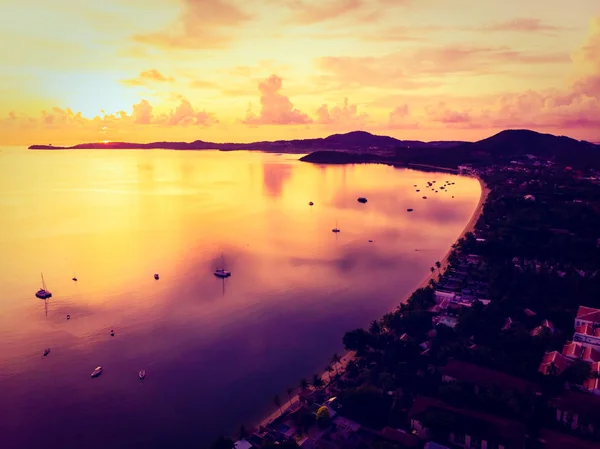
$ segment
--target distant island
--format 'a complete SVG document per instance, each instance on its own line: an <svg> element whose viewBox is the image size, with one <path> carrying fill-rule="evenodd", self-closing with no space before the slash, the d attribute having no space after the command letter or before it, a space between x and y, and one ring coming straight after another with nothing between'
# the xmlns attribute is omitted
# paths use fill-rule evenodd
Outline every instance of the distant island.
<svg viewBox="0 0 600 449"><path fill-rule="evenodd" d="M456 169L460 164L486 165L509 162L513 159L525 158L527 155L549 159L555 162L576 167L594 167L600 158L600 145L563 136L544 134L529 130L506 130L487 138L476 142L450 141L439 141L427 142L415 140L400 140L392 137L376 135L363 131L355 131L344 134L335 134L324 138L269 141L246 143L218 143L199 140L191 142L154 142L150 143L102 142L80 144L68 147L48 145L33 145L28 148L34 150L144 149L198 150L219 150L223 151L252 150L267 152L299 154L311 153L301 158L302 161L317 163L383 163L402 166L417 165L444 167Z"/></svg>

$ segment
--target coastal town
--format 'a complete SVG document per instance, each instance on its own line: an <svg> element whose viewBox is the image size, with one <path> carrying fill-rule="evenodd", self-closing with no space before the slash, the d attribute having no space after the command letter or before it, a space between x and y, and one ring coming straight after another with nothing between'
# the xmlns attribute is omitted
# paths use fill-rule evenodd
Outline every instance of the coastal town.
<svg viewBox="0 0 600 449"><path fill-rule="evenodd" d="M301 381L287 390L287 398L274 397L276 412L254 429L242 427L234 436L217 438L211 448L401 449L406 448L443 449L457 448L490 449L590 449L600 447L600 248L600 171L585 165L569 166L550 159L527 154L506 163L482 166L460 165L461 172L478 178L486 191L483 209L471 231L457 241L445 261L432 263L430 279L394 310L364 329L349 330L342 338L348 353L345 357L333 355L324 375Z"/></svg>

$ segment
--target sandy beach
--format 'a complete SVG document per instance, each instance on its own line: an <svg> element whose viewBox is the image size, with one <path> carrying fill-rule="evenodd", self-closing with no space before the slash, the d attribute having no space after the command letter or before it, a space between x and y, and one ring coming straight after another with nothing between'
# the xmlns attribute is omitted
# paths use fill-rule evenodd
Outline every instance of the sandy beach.
<svg viewBox="0 0 600 449"><path fill-rule="evenodd" d="M481 187L481 193L479 201L470 219L461 233L456 239L455 244L468 233L474 231L476 223L483 211L484 205L490 192L490 190L480 177L474 176L479 182ZM448 266L448 260L453 248L449 248L443 259L440 259L441 267L433 272L428 274L420 283L416 284L403 299L399 301L399 304L405 303L415 290L428 286L431 279L436 278L444 273ZM355 359L355 351L349 351L341 357L341 360L337 367L338 371L343 371L350 360ZM282 414L279 410L277 410L259 422L258 426L265 426L267 425ZM281 409L285 413L293 403L299 402L297 393L289 401L282 402ZM327 382L329 379L329 373L325 372L320 375Z"/></svg>

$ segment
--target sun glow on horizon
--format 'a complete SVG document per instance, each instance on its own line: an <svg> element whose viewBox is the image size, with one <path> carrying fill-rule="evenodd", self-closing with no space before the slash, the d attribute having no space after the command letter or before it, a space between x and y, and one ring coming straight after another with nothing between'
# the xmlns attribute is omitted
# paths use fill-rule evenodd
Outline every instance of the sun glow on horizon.
<svg viewBox="0 0 600 449"><path fill-rule="evenodd" d="M0 30L2 42L9 42L3 60L3 102L0 106L0 144L19 145L50 141L66 144L98 141L97 129L120 141L168 141L200 140L244 142L318 137L358 130L410 140L479 140L503 129L522 128L596 141L600 112L600 10L597 0L578 0L578 9L568 8L560 0L531 0L524 9L518 0L508 0L497 7L492 18L484 1L460 0L461 7L445 2L371 0L363 1L311 0L291 2L224 0L167 0L83 2L95 7L72 8L67 0L60 0L61 8L51 2L36 0L25 2L0 2L0 16L14 19Z"/></svg>

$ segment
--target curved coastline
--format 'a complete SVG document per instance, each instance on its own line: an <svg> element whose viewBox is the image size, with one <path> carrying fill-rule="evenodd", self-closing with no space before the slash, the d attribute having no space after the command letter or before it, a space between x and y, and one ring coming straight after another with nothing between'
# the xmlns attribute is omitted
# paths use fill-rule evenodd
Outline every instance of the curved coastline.
<svg viewBox="0 0 600 449"><path fill-rule="evenodd" d="M477 222L482 214L485 203L491 191L482 179L482 178L474 174L468 176L478 180L480 185L481 191L479 201L471 217L460 234L459 234L454 243L456 243L468 233L473 231ZM449 257L452 252L452 247L451 247L440 261L441 265L439 270L429 274L408 293L398 304L405 303L415 291L428 285L430 280L444 273L448 266L448 261ZM297 394L281 404L281 411L277 410L262 419L256 424L251 426L251 428L266 426L282 415L287 412L291 405L299 401L299 395ZM348 363L356 358L354 351L348 351L342 356L338 366L338 371L344 371ZM321 378L324 380L330 375L326 371L321 374Z"/></svg>

